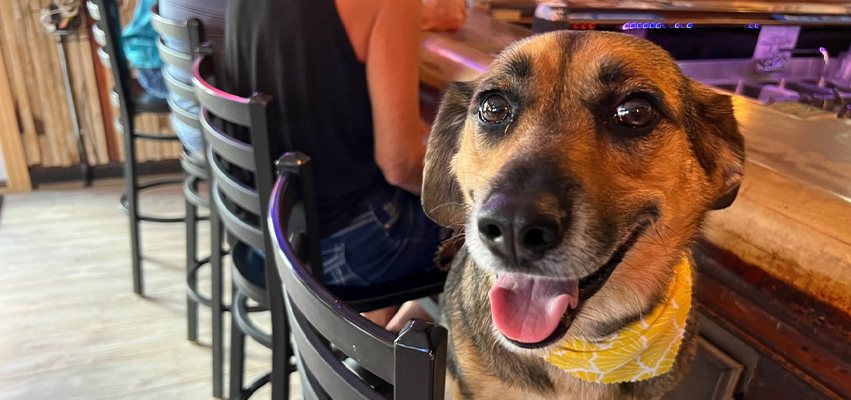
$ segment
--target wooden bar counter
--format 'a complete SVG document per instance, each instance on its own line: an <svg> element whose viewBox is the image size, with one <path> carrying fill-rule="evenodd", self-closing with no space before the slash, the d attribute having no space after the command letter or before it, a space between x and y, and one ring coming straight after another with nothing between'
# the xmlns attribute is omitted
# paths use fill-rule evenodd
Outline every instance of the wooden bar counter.
<svg viewBox="0 0 851 400"><path fill-rule="evenodd" d="M771 399L851 398L851 120L825 118L808 120L785 114L743 97L733 96L736 116L746 140L747 159L745 178L737 200L730 208L710 214L704 238L695 250L700 276L696 292L702 320L702 335L718 349L734 359L731 369L740 376L731 387L715 389L736 398ZM440 92L449 81L476 79L499 52L513 41L532 35L528 30L500 22L483 15L473 14L458 33L425 33L421 54L422 97L425 108L436 107Z"/></svg>

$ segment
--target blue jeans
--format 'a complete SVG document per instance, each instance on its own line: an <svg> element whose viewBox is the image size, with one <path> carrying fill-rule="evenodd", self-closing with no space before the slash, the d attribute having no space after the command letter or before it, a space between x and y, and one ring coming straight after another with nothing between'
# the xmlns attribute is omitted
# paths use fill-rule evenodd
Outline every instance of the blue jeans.
<svg viewBox="0 0 851 400"><path fill-rule="evenodd" d="M396 279L419 272L426 271L434 267L434 256L441 239L441 228L425 216L418 197L400 189L388 186L385 190L380 191L357 206L362 211L348 226L321 240L321 246L326 286L352 286L363 287ZM252 249L248 252L239 251L233 254L242 274L256 285L265 288L264 255L261 249Z"/></svg>
<svg viewBox="0 0 851 400"><path fill-rule="evenodd" d="M189 71L185 71L170 65L166 65L161 69L145 69L137 68L137 77L141 86L149 93L161 98L168 98L172 106L178 107L193 114L198 114L199 107L194 99L185 99L174 93L169 93L163 74L163 69L176 80L182 83L192 85L192 76ZM171 120L173 129L184 147L197 156L204 159L204 152L202 136L200 131L182 122L176 115L172 115ZM163 40L167 47L185 53L189 53L188 44L164 35Z"/></svg>
<svg viewBox="0 0 851 400"><path fill-rule="evenodd" d="M440 242L441 228L425 216L419 198L401 189L389 187L366 200L360 207L362 212L346 227L321 240L322 254L326 286L367 286L392 280L431 269L434 265L434 254Z"/></svg>

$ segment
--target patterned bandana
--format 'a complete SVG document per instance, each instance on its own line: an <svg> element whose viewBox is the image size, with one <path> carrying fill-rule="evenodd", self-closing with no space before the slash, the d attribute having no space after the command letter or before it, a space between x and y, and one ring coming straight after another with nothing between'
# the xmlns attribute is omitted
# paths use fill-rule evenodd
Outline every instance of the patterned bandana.
<svg viewBox="0 0 851 400"><path fill-rule="evenodd" d="M672 367L681 344L691 304L692 286L692 273L689 259L684 259L676 268L676 276L666 296L667 301L636 322L600 341L589 342L581 339L567 339L544 357L547 362L582 380L604 384L645 380L668 372Z"/></svg>

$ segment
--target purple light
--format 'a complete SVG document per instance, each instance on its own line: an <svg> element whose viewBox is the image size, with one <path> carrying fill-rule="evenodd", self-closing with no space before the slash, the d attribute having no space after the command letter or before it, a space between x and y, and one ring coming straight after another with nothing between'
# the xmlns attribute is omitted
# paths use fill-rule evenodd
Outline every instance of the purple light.
<svg viewBox="0 0 851 400"><path fill-rule="evenodd" d="M677 23L673 26L676 28L680 28L680 23Z"/></svg>
<svg viewBox="0 0 851 400"><path fill-rule="evenodd" d="M631 29L629 27L629 23L624 23L622 26L622 30L627 30Z"/></svg>
<svg viewBox="0 0 851 400"><path fill-rule="evenodd" d="M647 23L643 23L642 28L646 29L650 27L648 26L651 24Z"/></svg>
<svg viewBox="0 0 851 400"><path fill-rule="evenodd" d="M693 28L693 23L689 23L685 26L689 29Z"/></svg>

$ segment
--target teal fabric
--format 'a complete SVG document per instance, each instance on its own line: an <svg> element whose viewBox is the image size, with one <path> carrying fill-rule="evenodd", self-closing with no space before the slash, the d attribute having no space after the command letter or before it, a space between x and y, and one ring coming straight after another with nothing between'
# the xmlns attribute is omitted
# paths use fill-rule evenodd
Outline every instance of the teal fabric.
<svg viewBox="0 0 851 400"><path fill-rule="evenodd" d="M161 68L163 64L159 56L156 44L158 34L154 30L151 24L151 9L157 0L140 0L137 4L134 14L133 20L126 26L122 33L122 42L127 59L135 68L156 69Z"/></svg>

